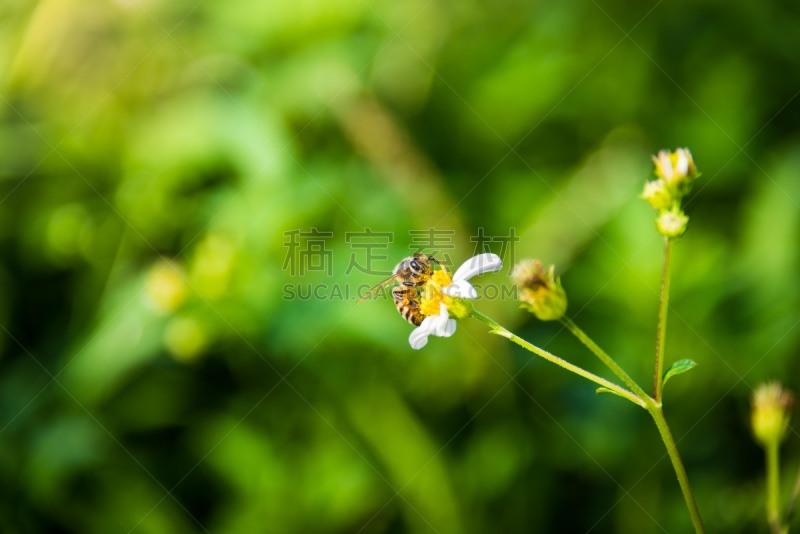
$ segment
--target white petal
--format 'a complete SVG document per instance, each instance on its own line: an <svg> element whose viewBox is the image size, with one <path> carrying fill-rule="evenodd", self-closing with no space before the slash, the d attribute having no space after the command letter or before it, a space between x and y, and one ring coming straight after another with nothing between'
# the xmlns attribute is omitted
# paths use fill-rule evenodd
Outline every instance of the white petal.
<svg viewBox="0 0 800 534"><path fill-rule="evenodd" d="M424 319L421 324L412 331L409 337L409 343L413 349L418 350L425 346L427 343L427 338L437 330L439 316L429 316Z"/></svg>
<svg viewBox="0 0 800 534"><path fill-rule="evenodd" d="M688 159L685 152L681 148L678 152L678 159L676 165L676 169L679 174L684 175L688 174L689 164Z"/></svg>
<svg viewBox="0 0 800 534"><path fill-rule="evenodd" d="M453 281L468 280L474 276L490 272L499 271L502 267L502 260L496 254L490 253L483 253L475 256L466 261L458 268L453 276Z"/></svg>
<svg viewBox="0 0 800 534"><path fill-rule="evenodd" d="M456 329L456 324L457 324L455 319L447 319L441 326L440 324L440 329L436 333L437 336L442 337L450 337L455 333Z"/></svg>
<svg viewBox="0 0 800 534"><path fill-rule="evenodd" d="M440 303L440 314L436 318L436 325L433 334L439 337L451 337L455 331L456 325L456 320L450 318L446 307L444 303Z"/></svg>
<svg viewBox="0 0 800 534"><path fill-rule="evenodd" d="M440 335L439 333L449 318L449 314L446 305L442 302L440 302L440 312L437 317L436 326L436 330L435 328L436 335Z"/></svg>
<svg viewBox="0 0 800 534"><path fill-rule="evenodd" d="M409 342L412 349L417 350L421 349L426 345L428 340L429 332L423 331L422 332L418 326L410 335L409 338Z"/></svg>
<svg viewBox="0 0 800 534"><path fill-rule="evenodd" d="M664 180L670 180L673 174L673 170L672 165L668 152L664 151L660 151L659 154L660 166L663 176Z"/></svg>
<svg viewBox="0 0 800 534"><path fill-rule="evenodd" d="M450 296L460 298L469 299L473 299L477 298L477 292L473 286L467 280L459 280L446 287L442 288L443 293Z"/></svg>

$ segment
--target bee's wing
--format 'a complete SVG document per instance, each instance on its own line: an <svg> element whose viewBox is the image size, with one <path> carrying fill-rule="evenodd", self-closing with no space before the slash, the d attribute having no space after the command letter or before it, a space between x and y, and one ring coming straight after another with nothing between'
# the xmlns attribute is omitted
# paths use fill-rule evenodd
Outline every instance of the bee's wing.
<svg viewBox="0 0 800 534"><path fill-rule="evenodd" d="M396 276L395 274L391 274L385 279L374 286L362 296L358 299L356 303L359 303L365 300L374 293L381 288L391 283L395 280Z"/></svg>

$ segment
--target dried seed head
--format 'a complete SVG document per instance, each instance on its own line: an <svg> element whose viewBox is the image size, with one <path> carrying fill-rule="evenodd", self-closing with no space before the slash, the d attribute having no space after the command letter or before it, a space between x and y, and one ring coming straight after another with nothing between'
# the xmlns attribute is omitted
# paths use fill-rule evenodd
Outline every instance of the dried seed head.
<svg viewBox="0 0 800 534"><path fill-rule="evenodd" d="M547 321L560 319L567 310L567 297L559 279L554 274L554 266L545 269L541 261L529 259L516 264L513 271L512 277L519 290L519 298L522 306L541 320Z"/></svg>

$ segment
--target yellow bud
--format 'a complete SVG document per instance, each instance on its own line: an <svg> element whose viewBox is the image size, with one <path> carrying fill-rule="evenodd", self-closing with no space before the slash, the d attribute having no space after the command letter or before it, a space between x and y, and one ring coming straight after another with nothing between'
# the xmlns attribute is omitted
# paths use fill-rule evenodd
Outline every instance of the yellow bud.
<svg viewBox="0 0 800 534"><path fill-rule="evenodd" d="M791 392L785 389L777 382L771 382L760 385L753 391L751 421L754 437L763 446L779 443L785 436L790 417L790 413L794 400Z"/></svg>
<svg viewBox="0 0 800 534"><path fill-rule="evenodd" d="M681 236L686 230L689 218L679 209L676 208L671 210L661 212L656 220L656 224L659 232L666 237L673 238Z"/></svg>
<svg viewBox="0 0 800 534"><path fill-rule="evenodd" d="M648 202L653 208L659 211L663 211L668 209L673 205L674 199L672 194L664 181L660 179L647 182L641 197Z"/></svg>
<svg viewBox="0 0 800 534"><path fill-rule="evenodd" d="M565 313L567 308L567 298L559 278L555 277L553 264L546 271L541 261L528 259L518 263L513 270L512 277L519 290L519 297L522 307L535 315L539 320L547 321L560 319Z"/></svg>
<svg viewBox="0 0 800 534"><path fill-rule="evenodd" d="M677 196L682 196L688 193L691 187L691 183L698 175L691 152L686 148L680 148L672 152L661 150L657 155L652 157L655 175L664 181L664 182Z"/></svg>

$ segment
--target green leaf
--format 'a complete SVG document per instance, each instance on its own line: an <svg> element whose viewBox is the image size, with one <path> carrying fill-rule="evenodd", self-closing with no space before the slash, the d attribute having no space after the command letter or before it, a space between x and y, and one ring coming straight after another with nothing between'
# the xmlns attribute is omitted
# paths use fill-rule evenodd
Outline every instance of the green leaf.
<svg viewBox="0 0 800 534"><path fill-rule="evenodd" d="M665 371L663 377L662 384L662 388L672 376L674 376L685 373L695 367L697 364L696 362L690 359L684 359L675 362L668 367Z"/></svg>

